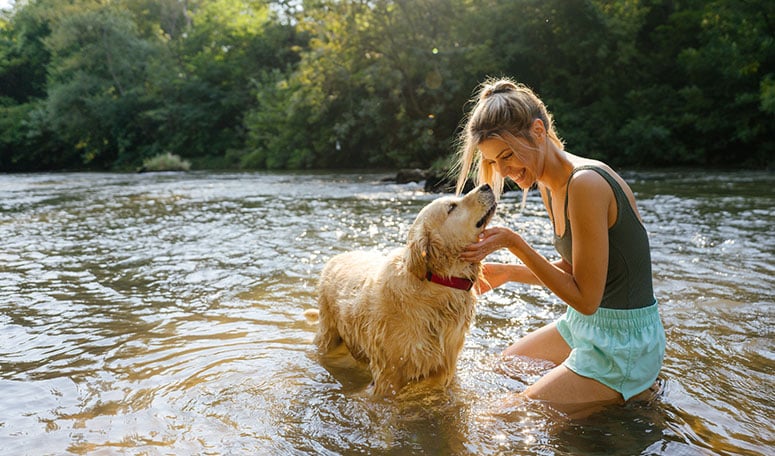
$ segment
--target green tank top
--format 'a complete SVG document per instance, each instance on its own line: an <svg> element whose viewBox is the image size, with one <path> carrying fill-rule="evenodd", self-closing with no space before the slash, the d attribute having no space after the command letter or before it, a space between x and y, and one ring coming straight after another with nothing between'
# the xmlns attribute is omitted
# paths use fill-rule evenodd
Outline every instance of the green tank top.
<svg viewBox="0 0 775 456"><path fill-rule="evenodd" d="M624 191L616 180L606 170L593 166L582 166L573 170L569 178L566 193L564 214L565 220L565 232L559 237L553 229L555 248L565 261L572 265L572 234L567 214L568 202L568 191L570 180L577 171L589 169L598 173L608 182L614 193L617 206L616 222L608 229L609 249L609 257L606 283L600 307L614 309L633 309L651 306L655 301L653 290L650 248L647 232L634 211ZM555 218L552 212L551 193L547 188L550 214L554 225Z"/></svg>

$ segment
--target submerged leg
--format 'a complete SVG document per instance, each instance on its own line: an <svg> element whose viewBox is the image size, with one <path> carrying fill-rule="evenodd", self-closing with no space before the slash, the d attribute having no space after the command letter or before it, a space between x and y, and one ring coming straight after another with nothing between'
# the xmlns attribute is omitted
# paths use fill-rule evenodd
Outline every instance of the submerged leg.
<svg viewBox="0 0 775 456"><path fill-rule="evenodd" d="M530 399L542 401L572 418L583 418L607 406L624 404L621 394L614 390L593 379L579 375L569 369L563 365L559 365L524 391L522 395Z"/></svg>

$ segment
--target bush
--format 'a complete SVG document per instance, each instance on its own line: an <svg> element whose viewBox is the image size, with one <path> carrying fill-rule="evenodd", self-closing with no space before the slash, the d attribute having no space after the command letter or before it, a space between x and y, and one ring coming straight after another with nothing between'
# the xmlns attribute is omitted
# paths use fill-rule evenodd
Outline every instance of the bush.
<svg viewBox="0 0 775 456"><path fill-rule="evenodd" d="M190 162L181 158L180 156L172 154L168 152L154 156L154 157L144 160L143 165L140 171L142 172L165 171L188 171L190 168Z"/></svg>

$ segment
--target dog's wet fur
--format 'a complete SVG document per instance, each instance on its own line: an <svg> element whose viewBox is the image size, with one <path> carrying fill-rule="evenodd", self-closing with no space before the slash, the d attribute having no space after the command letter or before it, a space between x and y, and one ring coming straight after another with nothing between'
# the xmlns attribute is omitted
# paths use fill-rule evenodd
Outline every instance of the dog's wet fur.
<svg viewBox="0 0 775 456"><path fill-rule="evenodd" d="M462 197L446 196L434 200L420 211L409 231L406 245L386 255L376 252L357 251L340 254L330 259L324 267L318 285L318 309L304 312L309 319L318 321L318 329L314 341L322 357L346 348L355 360L368 366L373 378L373 395L384 396L397 395L406 384L420 381L448 387L454 377L457 360L474 315L476 297L474 289L465 290L431 282L428 278L431 273L443 278L455 277L476 283L481 273L481 264L474 264L460 260L459 255L467 245L476 242L495 212L496 200L490 187L483 184Z"/></svg>

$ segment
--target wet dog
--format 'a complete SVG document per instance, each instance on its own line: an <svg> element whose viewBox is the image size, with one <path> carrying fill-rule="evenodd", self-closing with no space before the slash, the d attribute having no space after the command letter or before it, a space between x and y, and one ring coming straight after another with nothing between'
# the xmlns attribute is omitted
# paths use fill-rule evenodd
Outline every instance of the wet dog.
<svg viewBox="0 0 775 456"><path fill-rule="evenodd" d="M457 360L474 315L476 295L473 287L481 273L481 264L468 263L458 258L464 248L476 240L496 211L496 200L490 187L484 184L462 197L447 196L436 199L421 210L410 228L406 245L387 255L376 252L355 251L341 254L330 259L324 267L318 285L318 309L304 312L309 319L319 321L314 341L321 355L332 353L345 347L356 360L367 364L373 379L373 394L380 396L396 395L407 383L422 381L447 386L454 377Z"/></svg>

